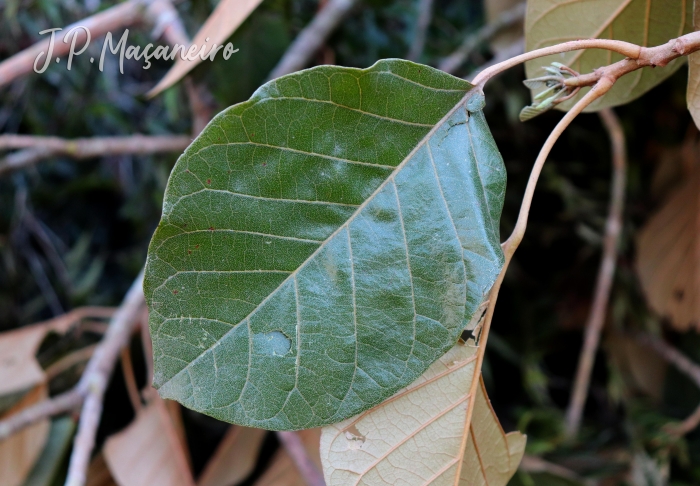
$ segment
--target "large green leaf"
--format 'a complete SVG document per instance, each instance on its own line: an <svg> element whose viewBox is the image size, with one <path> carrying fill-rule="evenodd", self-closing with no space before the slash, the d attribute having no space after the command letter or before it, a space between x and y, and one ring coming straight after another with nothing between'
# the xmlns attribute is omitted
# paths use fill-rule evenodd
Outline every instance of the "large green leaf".
<svg viewBox="0 0 700 486"><path fill-rule="evenodd" d="M398 60L386 60L365 70L324 66L283 77L262 86L250 99L219 114L178 160L167 187L162 219L149 248L145 285L154 347L155 385L163 396L224 421L270 429L300 429L337 422L376 405L413 381L452 346L491 288L503 263L498 227L505 187L504 165L482 115L483 94L466 82L429 67Z"/></svg>
<svg viewBox="0 0 700 486"><path fill-rule="evenodd" d="M525 26L527 51L577 39L594 38L622 40L646 47L659 45L693 30L692 13L693 3L688 0L528 0ZM618 80L613 88L603 97L591 105L586 111L596 111L603 108L623 104L636 99L671 75L685 62L685 58L679 58L663 68L638 70ZM534 78L546 74L541 68L555 61L560 62L581 73L591 72L598 68L623 59L622 55L599 49L588 49L540 58L526 63L527 78ZM557 106L561 109L567 109L584 94L582 93L573 99Z"/></svg>

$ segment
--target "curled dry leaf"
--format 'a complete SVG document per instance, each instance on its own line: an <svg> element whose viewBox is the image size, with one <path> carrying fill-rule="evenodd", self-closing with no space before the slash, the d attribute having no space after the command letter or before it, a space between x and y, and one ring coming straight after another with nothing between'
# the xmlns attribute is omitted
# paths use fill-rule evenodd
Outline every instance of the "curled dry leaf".
<svg viewBox="0 0 700 486"><path fill-rule="evenodd" d="M233 486L238 484L248 476L254 469L262 443L267 431L260 429L237 426L231 426L228 430L213 456L209 461L197 484L199 486Z"/></svg>
<svg viewBox="0 0 700 486"><path fill-rule="evenodd" d="M687 102L689 110L697 127L700 128L700 52L696 52L688 56L689 67L687 93ZM700 30L700 2L694 1L693 24L694 30Z"/></svg>
<svg viewBox="0 0 700 486"><path fill-rule="evenodd" d="M43 420L22 430L3 441L0 441L0 485L5 486L18 486L22 485L37 459L40 455L48 438L50 427L49 420ZM0 421L18 412L47 398L48 390L46 383L40 383L31 391L27 393L9 410L5 414L0 416Z"/></svg>
<svg viewBox="0 0 700 486"><path fill-rule="evenodd" d="M324 427L321 439L321 453L327 485L424 485L505 486L516 470L524 452L526 437L518 432L504 433L491 407L482 382L478 388L471 420L467 412L472 382L480 375L476 369L478 348L470 341L466 344L458 344L436 362L415 382L375 408L340 423Z"/></svg>
<svg viewBox="0 0 700 486"><path fill-rule="evenodd" d="M528 0L525 26L527 51L577 39L594 38L622 40L647 47L665 44L668 40L692 31L692 3L687 0ZM640 96L675 72L685 61L680 57L662 69L642 69L620 79L606 95L589 106L585 111L594 111L626 103ZM624 56L600 49L591 49L540 58L526 63L527 78L534 78L544 74L542 68L554 61L560 62L581 73L588 73L599 67L621 60ZM568 110L587 90L568 101L557 105L558 109Z"/></svg>
<svg viewBox="0 0 700 486"><path fill-rule="evenodd" d="M104 446L103 453L111 474L119 486L194 486L194 481L188 465L186 453L183 449L164 402L155 395L150 404L139 412L135 420L124 430L110 437Z"/></svg>
<svg viewBox="0 0 700 486"><path fill-rule="evenodd" d="M659 314L669 318L672 325L677 329L683 331L693 328L700 331L700 170L696 168L688 178L669 198L662 208L651 217L639 234L636 267L644 292L651 307Z"/></svg>
<svg viewBox="0 0 700 486"><path fill-rule="evenodd" d="M263 476L261 476L255 484L255 486L307 486L305 481L299 473L294 463L283 447L281 447L274 457L271 464ZM319 469L321 469L321 460L319 456L319 444L321 433L321 428L315 428L299 431L298 433L310 458L314 461Z"/></svg>
<svg viewBox="0 0 700 486"><path fill-rule="evenodd" d="M206 44L207 47L203 54L208 54L214 44L221 45L243 22L263 0L221 0L220 2L196 35L192 43L200 48ZM203 60L198 56L193 60L183 60L178 53L174 66L170 69L157 85L148 93L149 97L155 96L176 83ZM221 51L216 55L221 56Z"/></svg>

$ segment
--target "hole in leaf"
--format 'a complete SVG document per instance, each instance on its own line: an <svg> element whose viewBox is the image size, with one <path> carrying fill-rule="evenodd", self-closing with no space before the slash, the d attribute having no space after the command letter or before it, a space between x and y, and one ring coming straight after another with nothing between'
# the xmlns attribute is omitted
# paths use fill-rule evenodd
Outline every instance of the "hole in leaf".
<svg viewBox="0 0 700 486"><path fill-rule="evenodd" d="M354 424L344 430L344 434L348 442L347 445L349 450L356 450L362 448L363 445L366 439L366 436L362 435Z"/></svg>
<svg viewBox="0 0 700 486"><path fill-rule="evenodd" d="M291 346L291 340L283 333L279 331L274 331L267 333L259 333L253 335L253 352L258 355L279 356L284 356L289 353Z"/></svg>

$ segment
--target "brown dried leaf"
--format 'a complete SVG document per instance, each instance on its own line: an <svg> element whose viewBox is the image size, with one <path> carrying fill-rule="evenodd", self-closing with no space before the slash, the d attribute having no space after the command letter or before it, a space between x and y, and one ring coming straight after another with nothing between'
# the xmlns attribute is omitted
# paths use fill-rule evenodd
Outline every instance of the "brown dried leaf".
<svg viewBox="0 0 700 486"><path fill-rule="evenodd" d="M5 486L18 486L24 483L26 478L43 449L48 438L51 423L47 419L41 421L14 434L4 441L0 441L0 485ZM48 390L46 383L41 383L28 393L23 396L21 400L3 415L0 415L1 420L47 398Z"/></svg>
<svg viewBox="0 0 700 486"><path fill-rule="evenodd" d="M491 486L505 486L516 470L524 452L525 436L517 432L505 435L491 407L482 383L478 386L471 422L467 423L471 383L477 373L476 367L478 348L470 343L457 345L435 363L414 383L377 407L338 424L324 427L321 442L321 453L326 481L329 486L367 484L372 486L385 484Z"/></svg>
<svg viewBox="0 0 700 486"><path fill-rule="evenodd" d="M255 486L307 486L305 481L300 475L295 465L292 460L282 447L273 458L270 467L266 470L265 474L256 481ZM321 467L321 459L319 455L319 443L321 435L321 428L314 428L296 432L300 437L310 458L312 458L320 471Z"/></svg>
<svg viewBox="0 0 700 486"><path fill-rule="evenodd" d="M204 53L208 53L213 44L221 45L243 22L263 0L221 0L217 6L196 35L192 43L200 48L204 45L209 46ZM161 80L146 96L155 96L176 83L202 61L198 55L195 60L184 60L178 55L175 64Z"/></svg>
<svg viewBox="0 0 700 486"><path fill-rule="evenodd" d="M696 52L688 56L689 70L687 92L687 104L690 112L697 127L700 128L700 52ZM700 3L696 0L694 4L693 18L694 30L700 30Z"/></svg>
<svg viewBox="0 0 700 486"><path fill-rule="evenodd" d="M662 316L668 317L674 328L683 331L693 328L700 331L700 169L695 169L685 182L673 193L659 211L652 216L641 231L638 238L637 270L644 292L651 307Z"/></svg>
<svg viewBox="0 0 700 486"><path fill-rule="evenodd" d="M0 334L0 397L24 392L33 388L45 381L44 372L35 357L39 346L48 332L52 331L64 334L76 321L71 312L52 320Z"/></svg>
<svg viewBox="0 0 700 486"><path fill-rule="evenodd" d="M234 486L246 478L254 469L262 443L267 431L260 429L237 426L231 426L216 450L198 481L198 486Z"/></svg>
<svg viewBox="0 0 700 486"><path fill-rule="evenodd" d="M154 397L152 401L138 413L136 419L124 430L110 437L103 448L104 457L114 479L120 486L195 486L187 460L186 453L181 444L164 402L158 397Z"/></svg>

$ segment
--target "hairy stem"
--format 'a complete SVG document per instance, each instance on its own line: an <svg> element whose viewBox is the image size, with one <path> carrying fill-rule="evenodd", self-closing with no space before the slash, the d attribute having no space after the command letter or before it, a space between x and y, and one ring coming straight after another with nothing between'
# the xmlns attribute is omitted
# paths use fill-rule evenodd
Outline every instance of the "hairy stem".
<svg viewBox="0 0 700 486"><path fill-rule="evenodd" d="M606 77L602 79L568 111L555 127L546 140L535 162L528 181L517 221L513 232L503 245L507 260L511 257L522 240L527 226L528 217L536 185L543 166L556 141L577 115L593 102L604 94L613 86L615 79Z"/></svg>
<svg viewBox="0 0 700 486"><path fill-rule="evenodd" d="M484 70L476 76L472 83L482 87L489 79L502 72L525 62L550 55L577 50L596 48L603 49L619 53L633 59L638 58L642 48L637 45L622 41L601 39L584 39L582 40L571 41L544 48L533 50L494 65Z"/></svg>

